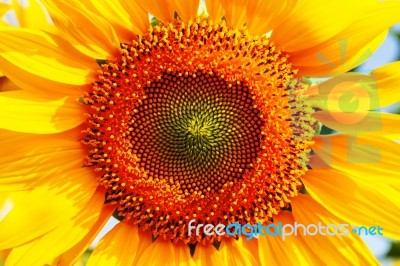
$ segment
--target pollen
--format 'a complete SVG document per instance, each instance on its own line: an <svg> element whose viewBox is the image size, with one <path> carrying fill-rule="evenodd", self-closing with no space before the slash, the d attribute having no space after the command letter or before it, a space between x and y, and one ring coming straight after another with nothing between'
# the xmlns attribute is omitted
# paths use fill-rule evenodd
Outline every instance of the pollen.
<svg viewBox="0 0 400 266"><path fill-rule="evenodd" d="M306 105L302 95L305 85L301 80L296 81L296 73L285 56L277 50L267 37L249 35L245 29L237 30L228 28L223 22L215 23L203 18L185 23L179 20L151 28L147 34L127 43L121 43L120 54L102 64L96 81L84 98L84 102L90 107L82 140L89 150L85 165L94 169L100 183L107 190L105 202L116 206L117 214L120 218L138 225L140 229L174 242L195 243L201 242L210 244L221 240L221 236L188 235L188 222L194 218L199 223L217 224L270 222L281 209L290 207L290 199L299 194L302 188L301 177L306 171L310 140L313 132L312 109Z"/></svg>

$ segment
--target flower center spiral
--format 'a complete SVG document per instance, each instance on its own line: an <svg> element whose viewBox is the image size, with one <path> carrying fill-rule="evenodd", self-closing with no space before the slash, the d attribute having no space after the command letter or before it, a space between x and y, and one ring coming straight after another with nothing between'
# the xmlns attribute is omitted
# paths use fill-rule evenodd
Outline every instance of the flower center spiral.
<svg viewBox="0 0 400 266"><path fill-rule="evenodd" d="M120 218L135 223L143 230L151 231L153 235L174 241L213 243L220 240L220 236L188 235L187 225L190 220L196 219L198 223L225 224L236 222L243 223L268 223L280 209L290 207L290 198L296 196L302 188L300 178L306 170L308 147L312 132L311 109L306 106L302 97L303 83L289 83L296 75L285 57L265 37L248 35L245 30L228 29L224 23L214 23L203 18L186 24L180 20L151 28L148 34L128 43L121 44L121 53L103 64L97 80L84 98L85 103L91 106L86 123L83 141L90 149L85 165L95 168L101 185L107 189L106 202L115 205Z"/></svg>
<svg viewBox="0 0 400 266"><path fill-rule="evenodd" d="M255 108L248 89L242 85L234 85L229 88L224 80L214 75L199 73L189 77L164 74L161 79L144 88L146 97L136 109L131 121L132 130L132 152L137 155L141 166L156 181L163 180L172 186L176 184L179 188L179 193L189 196L195 192L205 194L210 191L217 192L226 182L240 179L242 175L250 169L260 150L261 130L262 121L259 110Z"/></svg>

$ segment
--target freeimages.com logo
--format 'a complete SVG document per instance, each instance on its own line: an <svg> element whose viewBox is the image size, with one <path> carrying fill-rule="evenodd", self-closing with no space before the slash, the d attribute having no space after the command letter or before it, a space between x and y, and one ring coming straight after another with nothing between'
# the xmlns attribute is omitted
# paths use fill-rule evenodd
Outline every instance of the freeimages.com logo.
<svg viewBox="0 0 400 266"><path fill-rule="evenodd" d="M333 236L337 235L342 236L347 236L351 234L362 235L369 235L373 236L378 235L383 235L383 228L379 226L359 226L359 227L347 224L329 224L325 225L320 222L316 224L309 224L305 225L300 223L294 222L294 224L282 224L282 222L275 224L262 225L261 223L240 225L238 222L226 225L222 224L215 225L211 224L201 224L194 225L197 220L193 219L188 223L188 236L192 235L193 233L197 236L204 234L208 236L217 235L222 236L226 234L233 237L238 236L245 236L247 241L255 237L262 237L266 236L273 237L279 237L284 241L289 236L296 236L300 235L307 236L313 236L317 235L326 236Z"/></svg>

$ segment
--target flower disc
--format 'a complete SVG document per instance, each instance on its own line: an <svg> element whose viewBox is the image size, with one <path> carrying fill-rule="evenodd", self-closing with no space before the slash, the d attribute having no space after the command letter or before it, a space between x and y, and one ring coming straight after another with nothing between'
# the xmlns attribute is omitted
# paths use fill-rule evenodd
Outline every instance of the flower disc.
<svg viewBox="0 0 400 266"><path fill-rule="evenodd" d="M213 243L220 240L220 236L188 235L187 223L194 218L198 223L226 224L235 222L244 223L269 222L280 209L289 207L291 197L295 197L302 186L300 178L304 173L308 147L308 140L312 131L310 113L300 98L302 84L288 85L295 74L287 60L264 36L248 36L245 30L230 30L223 22L215 24L203 18L186 24L179 20L169 24L162 24L151 29L148 34L128 43L121 44L121 53L103 64L98 79L84 100L90 107L83 143L89 145L90 149L86 165L96 167L100 182L107 190L106 201L117 205L118 215L123 219L137 224L143 230L151 231L153 235L176 241Z"/></svg>
<svg viewBox="0 0 400 266"><path fill-rule="evenodd" d="M166 182L171 186L179 187L179 193L189 197L195 192L204 195L211 191L218 192L226 182L234 182L250 169L260 150L262 120L258 109L253 107L254 104L248 89L240 85L234 85L229 88L223 79L207 74L199 73L189 77L166 74L161 79L144 88L146 97L136 109L131 122L132 131L131 136L132 152L138 156L140 167L157 182L161 181Z"/></svg>

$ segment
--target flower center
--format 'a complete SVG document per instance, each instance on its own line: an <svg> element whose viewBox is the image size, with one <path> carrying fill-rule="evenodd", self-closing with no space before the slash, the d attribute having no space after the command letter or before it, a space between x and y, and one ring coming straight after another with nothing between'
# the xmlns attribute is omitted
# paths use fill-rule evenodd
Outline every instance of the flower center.
<svg viewBox="0 0 400 266"><path fill-rule="evenodd" d="M262 121L259 110L253 107L254 103L247 88L242 85L234 85L229 88L224 80L214 75L198 73L192 76L179 76L171 74L164 74L161 79L144 88L146 97L136 109L130 123L133 130L131 134L132 153L137 155L141 166L156 182L163 180L172 186L179 185L179 192L189 197L192 193L205 194L210 191L217 192L226 182L240 179L257 157L260 147Z"/></svg>
<svg viewBox="0 0 400 266"><path fill-rule="evenodd" d="M265 37L248 35L245 30L231 30L223 22L217 23L202 19L186 24L179 20L151 28L148 34L121 46L121 53L103 64L97 81L84 98L85 103L91 106L86 123L88 129L84 132L83 141L90 149L86 164L96 169L100 184L107 189L106 202L116 205L118 215L123 219L135 223L143 230L151 231L153 235L168 238L174 241L213 243L220 240L220 236L188 235L187 225L190 220L196 219L198 223L225 224L236 222L243 223L268 223L280 209L290 207L290 198L296 196L302 188L300 178L306 170L308 147L313 130L310 108L306 107L302 98L302 83L290 84L295 74L287 60Z"/></svg>

